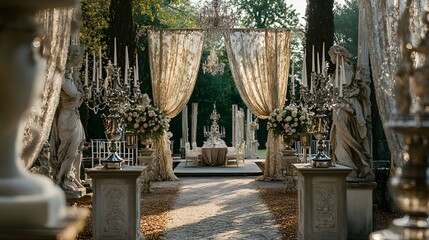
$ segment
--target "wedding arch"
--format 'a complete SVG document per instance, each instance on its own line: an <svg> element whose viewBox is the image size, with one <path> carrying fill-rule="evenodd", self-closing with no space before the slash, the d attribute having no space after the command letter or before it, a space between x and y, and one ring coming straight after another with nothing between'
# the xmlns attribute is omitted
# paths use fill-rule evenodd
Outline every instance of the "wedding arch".
<svg viewBox="0 0 429 240"><path fill-rule="evenodd" d="M290 30L284 29L229 29L225 35L228 58L234 81L241 97L246 105L258 118L266 119L274 109L283 107L286 97L289 67L290 50ZM187 104L194 88L196 80L203 47L205 31L200 29L153 29L148 31L149 35L149 59L154 102L156 106L165 112L168 117L175 117ZM155 175L160 180L174 180L178 178L173 174L171 153L169 146L168 134L164 134L163 139L155 141L156 159ZM266 163L264 175L265 180L276 180L282 178L281 167L281 138L276 139L270 131L268 132Z"/></svg>

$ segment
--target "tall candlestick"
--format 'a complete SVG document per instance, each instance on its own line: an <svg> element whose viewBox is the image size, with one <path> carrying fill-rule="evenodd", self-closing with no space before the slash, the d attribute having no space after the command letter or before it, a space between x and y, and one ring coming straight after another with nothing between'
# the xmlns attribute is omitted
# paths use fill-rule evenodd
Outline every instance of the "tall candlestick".
<svg viewBox="0 0 429 240"><path fill-rule="evenodd" d="M320 74L320 63L319 56L319 52L317 52L317 74Z"/></svg>
<svg viewBox="0 0 429 240"><path fill-rule="evenodd" d="M323 42L322 49L322 73L324 77L325 74L326 63L325 60L325 42Z"/></svg>
<svg viewBox="0 0 429 240"><path fill-rule="evenodd" d="M313 75L310 79L310 93L313 94L314 90L313 91L314 86L314 82L313 81L314 78Z"/></svg>
<svg viewBox="0 0 429 240"><path fill-rule="evenodd" d="M99 92L99 72L97 71L96 86L96 92Z"/></svg>
<svg viewBox="0 0 429 240"><path fill-rule="evenodd" d="M136 68L136 64L134 67L134 85L136 85L136 81L138 80L136 80L138 73Z"/></svg>
<svg viewBox="0 0 429 240"><path fill-rule="evenodd" d="M304 50L303 62L302 69L302 76L301 83L303 87L307 87L307 78L306 61L306 50Z"/></svg>
<svg viewBox="0 0 429 240"><path fill-rule="evenodd" d="M129 47L125 46L125 67L124 72L125 70L124 79L124 84L127 85L128 83L128 75L129 63L128 52L128 48Z"/></svg>
<svg viewBox="0 0 429 240"><path fill-rule="evenodd" d="M116 37L114 37L114 65L117 66L117 48L116 41Z"/></svg>
<svg viewBox="0 0 429 240"><path fill-rule="evenodd" d="M295 93L295 88L294 73L294 68L295 60L293 60L292 65L292 73L291 77L292 85L292 94L294 97Z"/></svg>
<svg viewBox="0 0 429 240"><path fill-rule="evenodd" d="M338 88L339 86L339 82L338 67L339 69L338 64L339 66L338 57L338 53L336 56L336 63L335 76L335 80L334 78L335 84L335 88Z"/></svg>
<svg viewBox="0 0 429 240"><path fill-rule="evenodd" d="M342 60L340 81L339 83L340 87L339 96L342 97L343 97L343 84L345 81L345 77L344 62L344 58L342 55L341 60Z"/></svg>
<svg viewBox="0 0 429 240"><path fill-rule="evenodd" d="M99 48L99 74L98 78L102 79L102 58L101 45Z"/></svg>
<svg viewBox="0 0 429 240"><path fill-rule="evenodd" d="M88 84L88 66L89 62L88 57L88 52L86 52L86 56L85 71L85 79L84 86L87 86Z"/></svg>
<svg viewBox="0 0 429 240"><path fill-rule="evenodd" d="M93 72L92 81L94 82L96 79L96 58L95 51L93 51Z"/></svg>
<svg viewBox="0 0 429 240"><path fill-rule="evenodd" d="M314 56L315 58L314 53L314 44L312 47L312 73L315 72L315 63Z"/></svg>
<svg viewBox="0 0 429 240"><path fill-rule="evenodd" d="M135 80L137 80L138 82L139 78L139 68L138 59L138 55L136 52L135 57L135 63L136 75Z"/></svg>

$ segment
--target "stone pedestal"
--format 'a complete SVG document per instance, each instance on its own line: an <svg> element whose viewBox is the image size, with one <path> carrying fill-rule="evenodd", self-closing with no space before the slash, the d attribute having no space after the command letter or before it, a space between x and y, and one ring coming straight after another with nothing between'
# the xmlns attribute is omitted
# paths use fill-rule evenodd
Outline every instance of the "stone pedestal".
<svg viewBox="0 0 429 240"><path fill-rule="evenodd" d="M80 208L76 209L72 208L67 208L64 218L59 221L55 227L39 227L21 226L18 228L2 228L0 231L0 239L15 240L75 240L78 233L84 228L85 220L89 213L87 209Z"/></svg>
<svg viewBox="0 0 429 240"><path fill-rule="evenodd" d="M142 192L145 193L149 193L154 191L151 188L151 183L154 176L153 166L152 166L154 158L154 153L155 153L154 149L150 148L144 148L139 151L138 162L140 166L146 166L145 170L143 171L141 179L142 185Z"/></svg>
<svg viewBox="0 0 429 240"><path fill-rule="evenodd" d="M88 175L92 178L93 190L93 240L112 239L132 240L141 239L140 232L140 177L145 167L141 166L125 166L121 169L115 169L93 168L88 171Z"/></svg>
<svg viewBox="0 0 429 240"><path fill-rule="evenodd" d="M86 188L79 188L73 191L64 191L66 198L66 199L68 202L77 200L85 195L86 195Z"/></svg>
<svg viewBox="0 0 429 240"><path fill-rule="evenodd" d="M376 182L347 182L347 216L348 236L348 240L353 240L368 239L369 235L373 230L373 200L372 193L376 186Z"/></svg>
<svg viewBox="0 0 429 240"><path fill-rule="evenodd" d="M299 159L297 155L295 150L291 148L283 150L282 151L283 170L284 184L284 190L287 192L295 192L296 190L296 181L294 176L296 175L293 167L292 164L299 163Z"/></svg>
<svg viewBox="0 0 429 240"><path fill-rule="evenodd" d="M308 164L294 164L298 174L298 213L299 217L298 230L298 239L326 240L334 239L338 240L347 239L347 213L346 190L346 176L351 172L351 168L339 165L335 165L328 168L313 168Z"/></svg>

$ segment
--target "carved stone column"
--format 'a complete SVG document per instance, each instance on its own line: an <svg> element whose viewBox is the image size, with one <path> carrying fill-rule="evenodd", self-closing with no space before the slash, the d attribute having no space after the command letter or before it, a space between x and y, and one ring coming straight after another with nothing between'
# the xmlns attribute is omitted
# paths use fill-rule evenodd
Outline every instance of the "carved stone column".
<svg viewBox="0 0 429 240"><path fill-rule="evenodd" d="M343 240L347 239L347 214L346 191L346 177L353 169L341 165L337 165L327 168L313 168L308 164L294 164L298 174L298 213L299 217L298 228L298 239L332 239Z"/></svg>

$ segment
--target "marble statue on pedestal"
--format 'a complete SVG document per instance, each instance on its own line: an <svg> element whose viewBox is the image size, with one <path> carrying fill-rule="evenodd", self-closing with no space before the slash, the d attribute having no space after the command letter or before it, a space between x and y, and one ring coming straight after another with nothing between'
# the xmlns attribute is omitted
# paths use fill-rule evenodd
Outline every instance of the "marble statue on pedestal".
<svg viewBox="0 0 429 240"><path fill-rule="evenodd" d="M66 65L66 72L62 82L59 105L57 110L57 114L52 129L51 137L52 161L54 168L54 180L64 191L79 191L85 189L80 180L80 171L82 159L82 149L84 145L85 135L83 127L80 120L79 108L83 101L83 92L80 88L79 67L81 63L84 51L82 46L70 45Z"/></svg>
<svg viewBox="0 0 429 240"><path fill-rule="evenodd" d="M338 107L334 108L333 113L333 124L330 136L332 148L332 155L333 161L349 167L353 169L352 173L347 178L348 181L369 181L374 180L374 175L372 169L372 157L370 154L370 148L369 144L366 124L368 120L370 111L369 88L361 79L355 77L355 73L353 67L350 62L351 56L349 52L342 46L332 46L329 51L329 55L334 63L338 60L344 59L345 78L343 83L343 98Z"/></svg>

